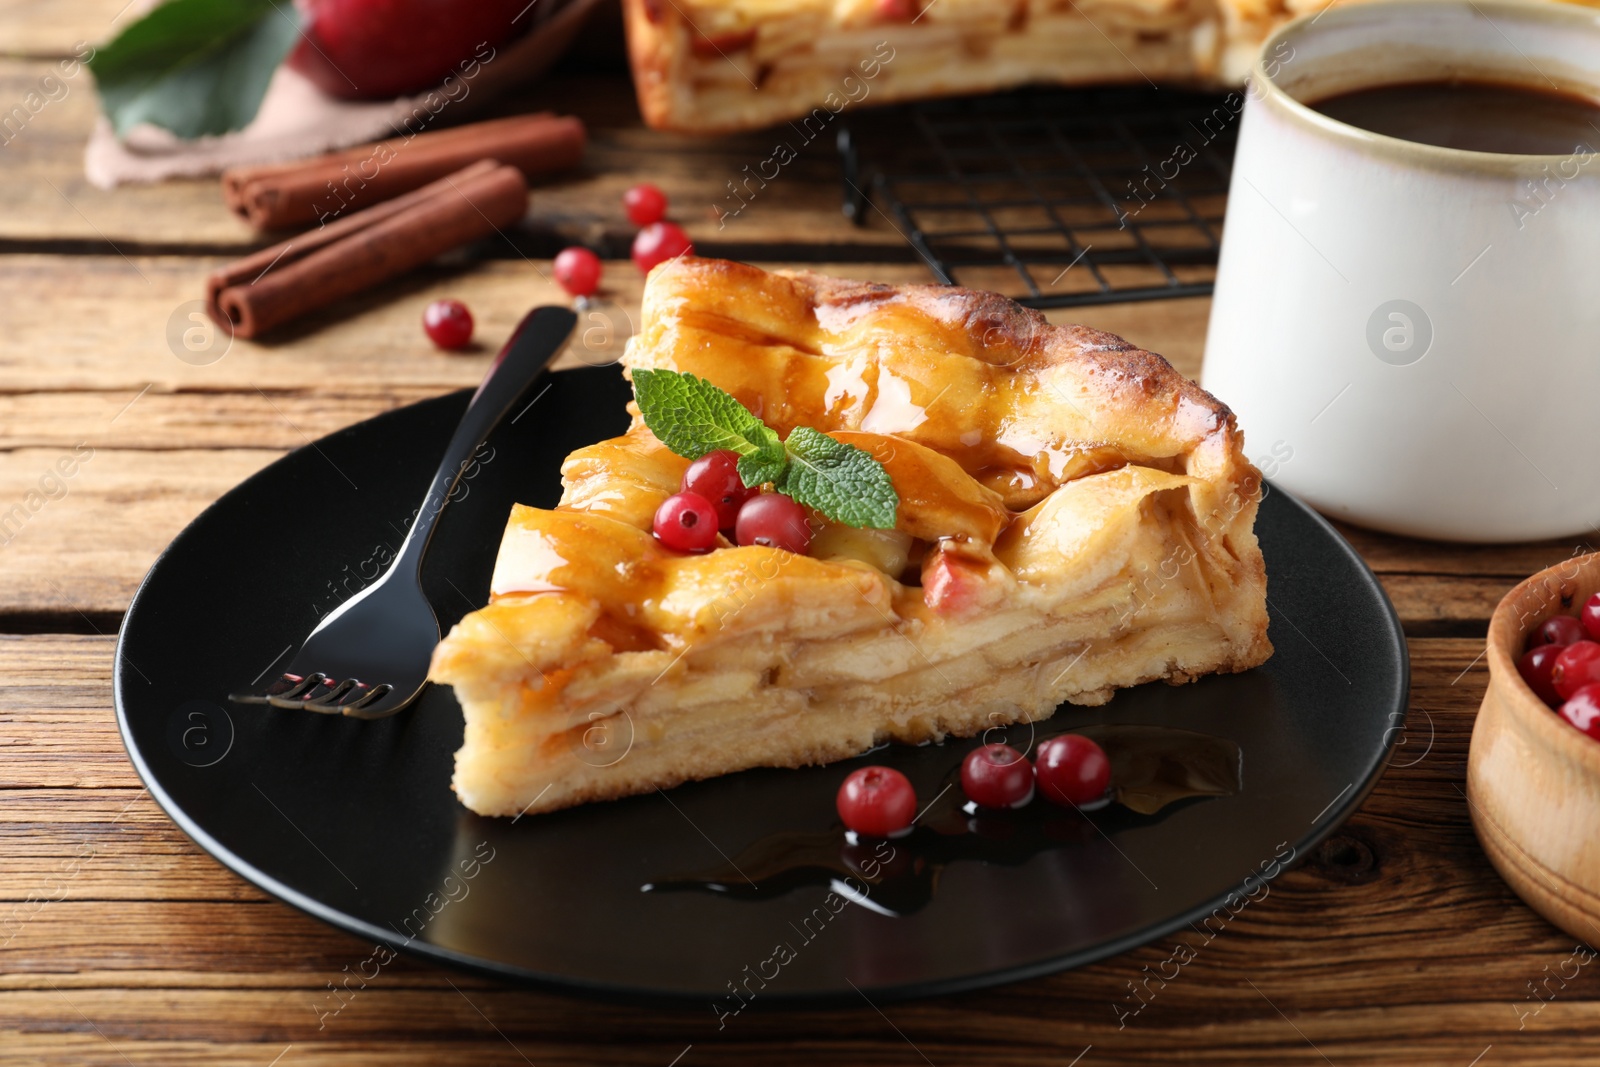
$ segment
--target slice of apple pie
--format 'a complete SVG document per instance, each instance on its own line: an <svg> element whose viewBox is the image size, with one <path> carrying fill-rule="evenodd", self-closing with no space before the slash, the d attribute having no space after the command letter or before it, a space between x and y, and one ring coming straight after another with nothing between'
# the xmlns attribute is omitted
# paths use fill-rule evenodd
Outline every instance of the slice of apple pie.
<svg viewBox="0 0 1600 1067"><path fill-rule="evenodd" d="M849 524L812 512L804 555L764 539L741 546L719 533L709 552L676 552L654 533L657 509L678 492L690 459L669 449L638 413L627 434L572 452L562 469L565 493L555 509L514 508L500 548L487 606L463 618L435 652L433 679L453 685L467 720L453 785L464 804L483 815L546 811L759 766L795 767L853 756L883 741L922 742L1050 716L1061 703L1103 704L1117 688L1253 668L1269 656L1264 565L1252 528L1261 484L1229 410L1156 356L1089 328L1057 325L997 295L935 286L893 287L688 258L655 268L645 288L642 325L624 357L637 389L663 372L684 372L736 398L740 415L795 441L803 434L842 451L867 453L893 484L892 529Z"/></svg>

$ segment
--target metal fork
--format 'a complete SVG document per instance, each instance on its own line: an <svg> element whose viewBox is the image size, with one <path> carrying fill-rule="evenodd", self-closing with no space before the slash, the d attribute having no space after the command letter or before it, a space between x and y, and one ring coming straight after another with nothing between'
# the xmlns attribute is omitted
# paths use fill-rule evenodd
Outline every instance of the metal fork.
<svg viewBox="0 0 1600 1067"><path fill-rule="evenodd" d="M420 567L437 519L474 454L513 405L562 348L576 321L573 311L560 307L539 307L526 314L474 394L446 450L422 504L392 564L379 579L328 614L306 638L284 673L262 690L232 695L231 701L371 719L393 715L412 703L425 687L431 655L441 636L436 616L420 585Z"/></svg>

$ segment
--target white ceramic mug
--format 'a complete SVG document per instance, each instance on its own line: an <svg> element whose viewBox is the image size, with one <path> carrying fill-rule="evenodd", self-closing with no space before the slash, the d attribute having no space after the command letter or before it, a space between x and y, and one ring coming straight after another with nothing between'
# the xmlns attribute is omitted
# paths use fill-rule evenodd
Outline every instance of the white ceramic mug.
<svg viewBox="0 0 1600 1067"><path fill-rule="evenodd" d="M1600 452L1587 432L1600 416L1600 129L1562 156L1498 155L1422 145L1364 131L1321 115L1303 104L1365 87L1463 77L1574 91L1600 99L1600 13L1573 6L1480 0L1395 0L1336 8L1281 28L1263 47L1243 113L1205 358L1203 385L1235 410L1252 454L1274 456L1274 480L1333 517L1408 535L1452 540L1509 541L1573 535L1600 526Z"/></svg>

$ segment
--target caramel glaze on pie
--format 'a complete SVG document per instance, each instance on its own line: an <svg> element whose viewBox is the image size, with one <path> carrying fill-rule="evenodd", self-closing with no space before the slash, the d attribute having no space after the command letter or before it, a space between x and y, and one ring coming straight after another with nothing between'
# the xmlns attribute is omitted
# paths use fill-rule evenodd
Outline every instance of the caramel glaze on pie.
<svg viewBox="0 0 1600 1067"><path fill-rule="evenodd" d="M438 647L432 676L455 686L468 720L454 785L466 805L483 814L516 814L634 793L754 766L795 766L849 757L887 739L921 742L1049 716L1060 703L1101 704L1119 687L1251 668L1269 657L1263 562L1252 529L1260 483L1230 411L1159 358L1101 331L1057 325L997 295L936 286L890 287L691 258L657 267L646 285L641 332L630 342L625 365L690 371L728 391L785 437L794 426L812 426L873 453L884 463L901 497L894 534L842 534L830 542L850 546L830 560L726 542L703 556L668 551L650 534L655 508L676 490L688 461L667 451L637 417L626 435L575 451L562 467L565 492L556 509L514 508L497 560L489 605L465 618Z"/></svg>

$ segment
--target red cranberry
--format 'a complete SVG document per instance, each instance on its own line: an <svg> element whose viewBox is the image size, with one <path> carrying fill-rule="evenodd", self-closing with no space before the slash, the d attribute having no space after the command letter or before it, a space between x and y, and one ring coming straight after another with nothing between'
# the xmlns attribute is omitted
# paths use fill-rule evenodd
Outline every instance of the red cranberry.
<svg viewBox="0 0 1600 1067"><path fill-rule="evenodd" d="M1569 699L1580 687L1600 681L1600 643L1584 640L1565 647L1556 658L1551 673L1551 682L1562 700Z"/></svg>
<svg viewBox="0 0 1600 1067"><path fill-rule="evenodd" d="M1559 715L1576 728L1594 738L1600 741L1600 684L1590 684L1580 688L1559 707Z"/></svg>
<svg viewBox="0 0 1600 1067"><path fill-rule="evenodd" d="M1581 622L1590 637L1600 642L1600 593L1596 593L1587 600L1580 613Z"/></svg>
<svg viewBox="0 0 1600 1067"><path fill-rule="evenodd" d="M909 829L916 813L916 794L908 779L898 771L884 766L868 766L852 772L841 785L836 798L837 811L847 828L857 833L877 837L893 837Z"/></svg>
<svg viewBox="0 0 1600 1067"><path fill-rule="evenodd" d="M602 270L601 261L595 253L586 248L575 246L562 250L553 261L553 272L556 280L571 296L589 296L597 291Z"/></svg>
<svg viewBox="0 0 1600 1067"><path fill-rule="evenodd" d="M684 473L680 487L681 491L696 494L711 502L716 509L720 528L727 531L734 528L741 506L759 491L745 486L737 471L738 454L728 450L717 450L706 454L693 462Z"/></svg>
<svg viewBox="0 0 1600 1067"><path fill-rule="evenodd" d="M913 21L917 14L915 0L877 0L875 7L879 18L884 21L891 22L908 22Z"/></svg>
<svg viewBox="0 0 1600 1067"><path fill-rule="evenodd" d="M1556 660L1564 649L1553 645L1539 645L1528 650L1520 659L1517 666L1521 677L1538 697L1552 707L1559 706L1562 701L1553 684L1551 674Z"/></svg>
<svg viewBox="0 0 1600 1067"><path fill-rule="evenodd" d="M654 516L654 533L666 547L679 551L694 553L708 551L715 543L718 531L716 510L710 502L693 493L680 493L666 499L659 507Z"/></svg>
<svg viewBox="0 0 1600 1067"><path fill-rule="evenodd" d="M1039 746L1035 760L1035 774L1039 788L1047 798L1065 806L1082 807L1104 800L1110 781L1110 765L1107 756L1098 744L1086 737L1076 734L1066 734L1047 740Z"/></svg>
<svg viewBox="0 0 1600 1067"><path fill-rule="evenodd" d="M1542 645L1567 646L1590 637L1583 622L1573 616L1557 615L1545 621L1530 637L1529 648Z"/></svg>
<svg viewBox="0 0 1600 1067"><path fill-rule="evenodd" d="M982 807L999 809L1023 807L1032 799L1034 792L1034 773L1032 765L1018 750L1006 744L992 743L980 747L968 753L963 762L961 770L962 789L968 798Z"/></svg>
<svg viewBox="0 0 1600 1067"><path fill-rule="evenodd" d="M664 219L667 207L667 197L656 185L649 183L641 183L631 187L624 193L623 200L627 216L634 225L643 227Z"/></svg>
<svg viewBox="0 0 1600 1067"><path fill-rule="evenodd" d="M435 300L425 307L423 318L424 331L438 348L449 351L462 349L470 342L474 328L473 318L464 304L457 300Z"/></svg>
<svg viewBox="0 0 1600 1067"><path fill-rule="evenodd" d="M735 525L736 541L741 546L759 545L787 550L802 555L808 550L811 537L811 531L804 508L786 495L779 493L763 493L749 498L739 509Z"/></svg>
<svg viewBox="0 0 1600 1067"><path fill-rule="evenodd" d="M632 259L640 271L647 273L658 264L693 252L693 246L685 232L676 224L669 222L656 222L642 228L635 237L632 247Z"/></svg>

